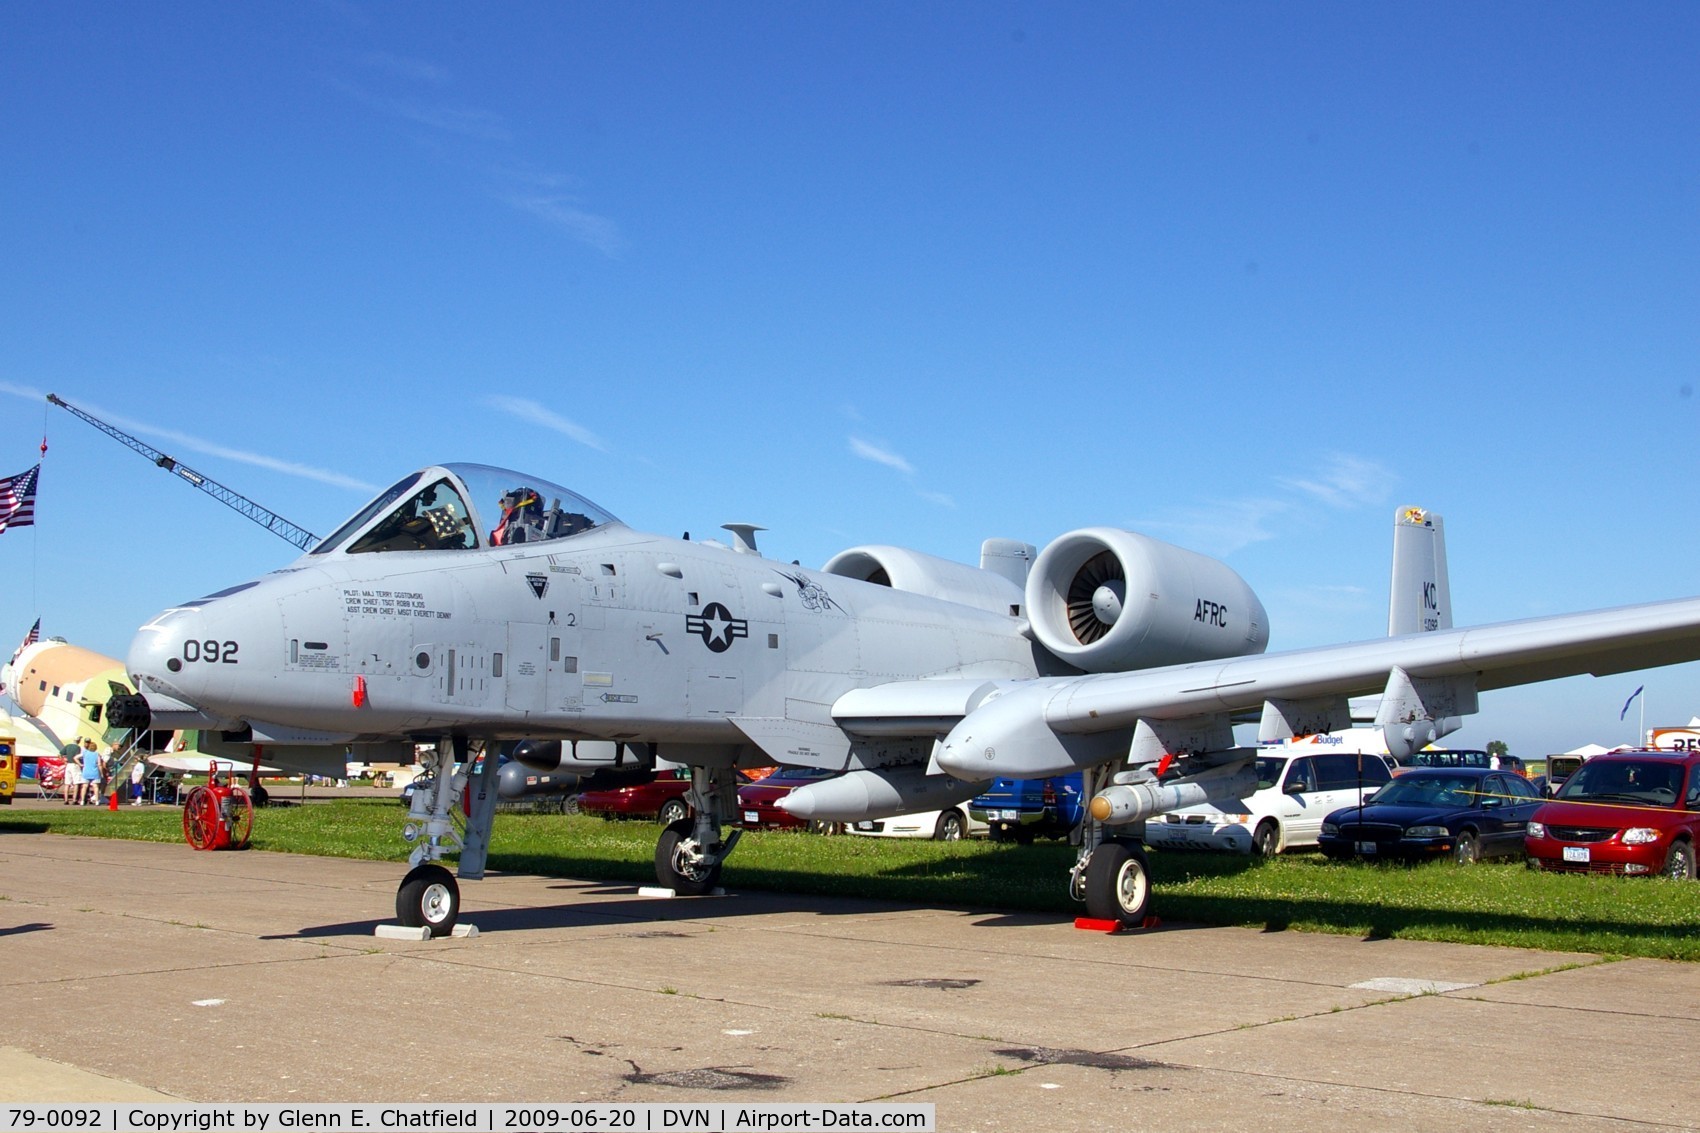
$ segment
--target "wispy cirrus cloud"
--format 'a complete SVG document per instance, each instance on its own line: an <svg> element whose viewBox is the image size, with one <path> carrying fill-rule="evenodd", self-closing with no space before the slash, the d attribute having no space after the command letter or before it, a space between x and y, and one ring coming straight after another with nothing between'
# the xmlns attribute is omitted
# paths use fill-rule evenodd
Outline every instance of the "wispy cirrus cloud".
<svg viewBox="0 0 1700 1133"><path fill-rule="evenodd" d="M914 484L916 469L910 461L883 443L870 441L861 437L853 435L848 438L850 452L861 459L890 468L900 473L911 482L911 488L918 498L935 505L954 509L957 505L952 497L944 493L920 488Z"/></svg>
<svg viewBox="0 0 1700 1133"><path fill-rule="evenodd" d="M8 382L0 381L0 392L11 396L41 402L45 401L47 391L38 390L32 387L19 386Z"/></svg>
<svg viewBox="0 0 1700 1133"><path fill-rule="evenodd" d="M915 470L912 464L902 456L886 447L867 441L852 435L849 439L850 450L853 454L863 459L893 468L907 475L913 475Z"/></svg>
<svg viewBox="0 0 1700 1133"><path fill-rule="evenodd" d="M1229 555L1248 546L1275 538L1281 533L1279 524L1294 508L1290 502L1269 498L1214 501L1187 508L1177 508L1150 518L1132 521L1130 527L1185 547L1218 557Z"/></svg>
<svg viewBox="0 0 1700 1133"><path fill-rule="evenodd" d="M341 473L248 450L234 448L171 429L167 429L124 417L84 402L77 402L79 408L124 432L161 441L177 448L266 469L274 472L370 494L377 492L377 486ZM46 392L0 381L0 393L36 401L45 401Z"/></svg>
<svg viewBox="0 0 1700 1133"><path fill-rule="evenodd" d="M495 395L485 399L485 403L493 408L530 423L558 432L576 442L601 452L609 451L607 444L596 434L573 421L556 413L540 403L529 399L503 395Z"/></svg>
<svg viewBox="0 0 1700 1133"><path fill-rule="evenodd" d="M400 56L389 52L375 51L361 55L361 62L370 68L401 79L438 85L445 85L453 79L451 73L445 68L431 62L412 57Z"/></svg>
<svg viewBox="0 0 1700 1133"><path fill-rule="evenodd" d="M1282 536L1302 521L1308 508L1313 512L1317 504L1340 511L1383 504L1397 482L1397 475L1375 460L1334 452L1314 459L1308 475L1278 477L1274 483L1286 493L1218 500L1170 510L1131 525L1177 544L1219 557Z"/></svg>
<svg viewBox="0 0 1700 1133"><path fill-rule="evenodd" d="M1287 488L1298 491L1329 507L1342 508L1373 505L1385 502L1397 476L1377 461L1345 454L1335 453L1324 456L1312 475L1307 477L1282 477L1279 482Z"/></svg>
<svg viewBox="0 0 1700 1133"><path fill-rule="evenodd" d="M434 130L485 141L510 142L514 135L503 117L494 113L463 105L440 101L430 102L411 97L378 93L356 84L332 78L331 85L373 110Z"/></svg>
<svg viewBox="0 0 1700 1133"><path fill-rule="evenodd" d="M625 248L625 242L617 225L613 221L582 209L573 197L516 191L497 194L499 200L542 221L547 225L582 243L602 252L611 258L615 257Z"/></svg>
<svg viewBox="0 0 1700 1133"><path fill-rule="evenodd" d="M380 51L365 54L357 59L366 74L362 82L331 78L329 85L375 112L426 129L431 134L497 146L511 154L517 135L505 116L450 98L447 90L455 83L451 70L427 60ZM580 197L564 190L577 179L555 174L518 170L510 156L496 161L487 153L459 156L465 164L477 166L492 182L489 197L608 257L615 258L625 249L625 241L615 221L593 211ZM452 157L452 147L438 147L432 146Z"/></svg>

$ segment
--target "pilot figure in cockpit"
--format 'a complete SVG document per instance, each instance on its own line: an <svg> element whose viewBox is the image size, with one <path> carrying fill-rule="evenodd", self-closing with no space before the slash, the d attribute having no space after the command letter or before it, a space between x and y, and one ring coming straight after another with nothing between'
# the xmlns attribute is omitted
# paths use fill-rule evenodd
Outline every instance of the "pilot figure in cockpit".
<svg viewBox="0 0 1700 1133"><path fill-rule="evenodd" d="M505 545L525 542L529 538L537 538L541 535L543 516L541 499L536 491L528 487L521 487L510 490L501 497L502 515L495 529L491 532L490 541L492 545Z"/></svg>

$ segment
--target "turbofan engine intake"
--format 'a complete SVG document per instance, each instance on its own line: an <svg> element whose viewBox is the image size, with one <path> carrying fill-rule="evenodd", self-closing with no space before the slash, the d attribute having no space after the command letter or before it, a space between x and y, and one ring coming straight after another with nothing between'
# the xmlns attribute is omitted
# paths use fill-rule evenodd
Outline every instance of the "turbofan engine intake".
<svg viewBox="0 0 1700 1133"><path fill-rule="evenodd" d="M1034 634L1046 649L1063 661L1086 672L1110 672L1263 653L1268 641L1268 621L1261 601L1238 574L1222 562L1137 533L1096 526L1064 534L1041 551L1026 584L1026 605Z"/></svg>

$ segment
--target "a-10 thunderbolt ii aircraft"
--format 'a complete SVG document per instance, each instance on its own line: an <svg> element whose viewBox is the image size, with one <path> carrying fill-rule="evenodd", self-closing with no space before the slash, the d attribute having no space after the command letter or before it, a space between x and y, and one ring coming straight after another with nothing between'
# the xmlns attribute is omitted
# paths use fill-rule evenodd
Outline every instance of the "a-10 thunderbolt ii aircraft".
<svg viewBox="0 0 1700 1133"><path fill-rule="evenodd" d="M730 525L728 545L640 533L570 490L529 475L479 465L446 463L404 476L313 549L281 570L162 612L138 631L127 660L157 727L216 727L266 745L437 745L443 760L431 792L419 792L406 834L418 841L396 902L402 922L446 934L459 914L459 886L437 859L458 848L460 877L481 876L495 791L465 761L470 741L524 741L517 754L535 766L583 771L668 760L691 767L693 815L665 828L655 854L661 884L686 895L709 891L739 835L722 829L735 809L735 768L780 763L843 772L793 793L787 808L803 817L846 821L949 806L975 796L992 777L1041 777L1083 769L1091 805L1070 887L1092 917L1141 924L1151 893L1139 822L1171 809L1248 793L1254 749L1236 746L1233 724L1257 721L1262 742L1349 727L1349 697L1380 696L1375 718L1395 754L1420 748L1476 710L1478 691L1587 672L1610 673L1700 658L1700 598L1462 629L1452 629L1440 518L1415 507L1397 513L1389 638L1265 655L1269 627L1258 597L1226 564L1139 534L1100 526L1066 533L1044 548L990 539L977 568L890 546L857 546L815 570L762 558L749 525ZM464 839L449 822L461 790L473 792Z"/></svg>

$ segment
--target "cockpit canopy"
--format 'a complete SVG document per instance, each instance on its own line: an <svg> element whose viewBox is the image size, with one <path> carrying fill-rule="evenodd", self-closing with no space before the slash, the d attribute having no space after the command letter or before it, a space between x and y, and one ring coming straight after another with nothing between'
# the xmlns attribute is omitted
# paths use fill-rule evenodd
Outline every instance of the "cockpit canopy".
<svg viewBox="0 0 1700 1133"><path fill-rule="evenodd" d="M535 543L569 537L618 520L580 495L551 482L530 475L484 465L459 463L429 467L407 476L382 493L311 551L315 555L343 551L349 554L401 550L456 550Z"/></svg>

